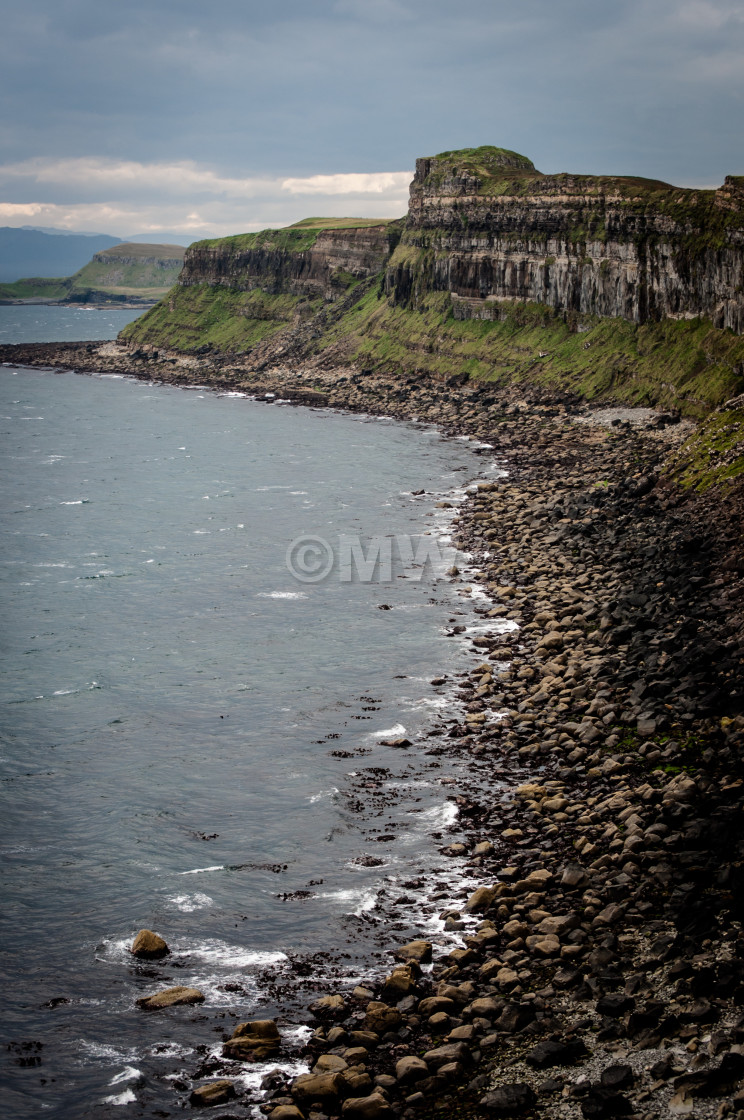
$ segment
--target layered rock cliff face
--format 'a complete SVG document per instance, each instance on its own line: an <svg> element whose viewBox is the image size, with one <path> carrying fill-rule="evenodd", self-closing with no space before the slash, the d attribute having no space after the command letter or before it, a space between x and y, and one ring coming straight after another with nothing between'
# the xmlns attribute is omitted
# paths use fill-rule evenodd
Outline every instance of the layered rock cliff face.
<svg viewBox="0 0 744 1120"><path fill-rule="evenodd" d="M496 148L477 148L417 160L404 235L387 268L385 286L390 299L398 306L423 307L430 292L451 292L456 318L499 318L498 300L534 301L570 313L622 318L634 323L703 316L718 327L744 334L744 177L728 177L720 190L689 190L639 178L540 174L527 158Z"/></svg>
<svg viewBox="0 0 744 1120"><path fill-rule="evenodd" d="M312 220L295 227L196 243L187 252L179 284L185 287L201 284L220 286L239 291L251 291L258 288L270 295L291 295L314 299L337 300L354 282L381 273L400 234L400 223L383 222L344 228L313 228Z"/></svg>

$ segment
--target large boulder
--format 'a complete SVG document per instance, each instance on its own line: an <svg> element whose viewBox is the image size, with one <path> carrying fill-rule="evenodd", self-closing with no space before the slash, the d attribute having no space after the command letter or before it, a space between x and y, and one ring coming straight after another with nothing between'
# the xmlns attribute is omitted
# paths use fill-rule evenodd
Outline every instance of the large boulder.
<svg viewBox="0 0 744 1120"><path fill-rule="evenodd" d="M395 950L394 955L396 959L403 960L414 960L420 963L426 963L431 960L433 947L431 942L424 940L415 940Z"/></svg>
<svg viewBox="0 0 744 1120"><path fill-rule="evenodd" d="M346 1009L345 1001L342 995L338 994L321 996L320 998L310 1005L309 1010L315 1015L320 1017L331 1016L335 1017L343 1014Z"/></svg>
<svg viewBox="0 0 744 1120"><path fill-rule="evenodd" d="M290 1088L291 1096L301 1105L309 1105L316 1102L333 1106L344 1093L346 1086L343 1076L338 1071L318 1074L310 1073L301 1075L295 1079Z"/></svg>
<svg viewBox="0 0 744 1120"><path fill-rule="evenodd" d="M429 1076L429 1068L425 1061L418 1057L409 1055L401 1058L396 1062L395 1073L396 1077L399 1082L417 1081L425 1077Z"/></svg>
<svg viewBox="0 0 744 1120"><path fill-rule="evenodd" d="M130 951L136 958L149 960L159 959L169 954L170 950L164 939L149 929L142 929L136 936L132 944Z"/></svg>
<svg viewBox="0 0 744 1120"><path fill-rule="evenodd" d="M341 1113L342 1117L351 1120L393 1120L394 1114L388 1101L381 1094L374 1093L365 1097L348 1098L343 1104Z"/></svg>
<svg viewBox="0 0 744 1120"><path fill-rule="evenodd" d="M217 1080L194 1089L190 1096L190 1102L193 1106L204 1107L220 1105L235 1097L235 1088L233 1082L228 1080Z"/></svg>
<svg viewBox="0 0 744 1120"><path fill-rule="evenodd" d="M402 1017L400 1012L378 1001L371 1001L367 1006L365 1019L363 1023L363 1029L382 1035L389 1031L396 1030L400 1025Z"/></svg>
<svg viewBox="0 0 744 1120"><path fill-rule="evenodd" d="M535 1092L528 1084L520 1082L501 1086L486 1094L480 1101L480 1109L492 1117L511 1117L518 1116L530 1109L536 1104L537 1100Z"/></svg>
<svg viewBox="0 0 744 1120"><path fill-rule="evenodd" d="M223 1057L246 1061L261 1061L277 1052L281 1043L281 1037L275 1022L271 1020L261 1020L241 1023L236 1027L231 1038L223 1045Z"/></svg>
<svg viewBox="0 0 744 1120"><path fill-rule="evenodd" d="M194 1004L203 1002L205 998L204 994L197 989L183 986L178 986L161 991L151 996L137 999L137 1006L146 1011L162 1009L171 1006L185 1004Z"/></svg>

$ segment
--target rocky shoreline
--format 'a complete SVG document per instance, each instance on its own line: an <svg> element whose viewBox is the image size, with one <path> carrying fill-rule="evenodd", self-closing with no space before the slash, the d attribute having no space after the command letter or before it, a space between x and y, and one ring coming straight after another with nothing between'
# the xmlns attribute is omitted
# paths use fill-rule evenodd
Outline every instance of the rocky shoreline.
<svg viewBox="0 0 744 1120"><path fill-rule="evenodd" d="M377 988L334 991L312 1005L315 1031L303 1052L313 1071L289 1082L280 1073L266 1078L264 1110L275 1120L460 1115L566 1117L744 1116L744 935L741 928L744 867L744 617L743 486L697 494L680 490L663 470L680 428L675 417L646 413L598 417L575 397L524 386L501 390L456 376L445 383L409 378L404 383L322 364L298 370L287 364L251 371L234 362L93 344L0 348L4 363L112 372L419 420L490 442L510 473L503 481L481 484L458 518L459 546L474 554L489 600L483 618L514 620L520 629L476 638L460 691L467 715L441 726L441 749L470 753L476 762L515 774L515 785L505 799L489 790L459 805L462 837L443 853L463 858L482 885L443 917L447 929L460 932L463 945L428 967L431 944L390 945L391 972ZM236 1098L232 1079L248 1061L281 1053L276 1028L261 1022L239 1025L220 1059L202 1066L192 1103L219 1105Z"/></svg>

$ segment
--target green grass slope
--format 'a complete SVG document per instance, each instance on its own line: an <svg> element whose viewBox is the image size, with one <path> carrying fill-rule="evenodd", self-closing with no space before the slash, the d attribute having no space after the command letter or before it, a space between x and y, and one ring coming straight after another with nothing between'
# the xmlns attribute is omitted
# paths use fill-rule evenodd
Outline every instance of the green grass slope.
<svg viewBox="0 0 744 1120"><path fill-rule="evenodd" d="M207 346L222 352L244 352L291 324L298 313L309 317L322 308L323 300L309 301L293 295L269 295L258 289L242 291L220 286L201 284L175 288L144 315L128 325L119 336L122 340L140 345L153 345L188 352Z"/></svg>
<svg viewBox="0 0 744 1120"><path fill-rule="evenodd" d="M424 372L442 378L458 372L500 384L521 382L556 386L576 391L589 400L610 399L638 405L659 404L679 408L685 415L700 416L744 390L744 337L714 328L707 320L670 320L641 326L622 320L583 317L581 321L542 305L504 301L500 306L501 320L455 320L448 293L430 295L423 310L394 308L376 291L366 295L316 343L316 349L342 343L348 354L366 369L407 373Z"/></svg>

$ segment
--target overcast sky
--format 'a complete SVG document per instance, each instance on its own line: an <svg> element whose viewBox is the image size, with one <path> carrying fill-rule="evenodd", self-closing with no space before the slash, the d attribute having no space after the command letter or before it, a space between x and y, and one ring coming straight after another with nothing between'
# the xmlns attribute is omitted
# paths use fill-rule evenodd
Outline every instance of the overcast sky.
<svg viewBox="0 0 744 1120"><path fill-rule="evenodd" d="M309 215L397 216L404 213L414 158L460 147L495 144L527 154L540 170L636 174L684 185L720 185L726 173L744 174L744 0L365 0L54 0L0 0L0 225L37 225L120 234L176 232L188 239L283 225Z"/></svg>

